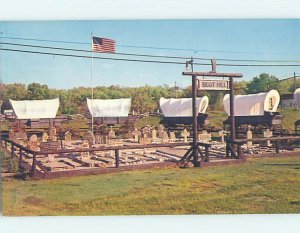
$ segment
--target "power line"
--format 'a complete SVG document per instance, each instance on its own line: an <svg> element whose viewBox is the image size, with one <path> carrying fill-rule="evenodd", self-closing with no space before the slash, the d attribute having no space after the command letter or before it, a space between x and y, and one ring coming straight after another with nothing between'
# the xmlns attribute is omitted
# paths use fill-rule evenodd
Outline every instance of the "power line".
<svg viewBox="0 0 300 233"><path fill-rule="evenodd" d="M91 52L91 50L81 49L68 48L60 47L46 46L36 45L24 44L16 43L4 42L0 42L0 44L7 45L19 46L26 47L38 48L49 49L62 50L80 52ZM153 55L147 54L127 53L119 53L117 52L113 54L129 56L145 57L160 58L180 59L190 59L190 57L177 56L173 56ZM259 62L272 62L270 61L277 62L300 62L300 60L270 60L266 61L262 60L244 60L226 59L219 59L217 60L230 61L240 61ZM193 56L193 59L204 60L210 61L212 59L208 58L194 58ZM101 52L104 53L106 52Z"/></svg>
<svg viewBox="0 0 300 233"><path fill-rule="evenodd" d="M293 73L286 74L278 76L275 77L279 79L286 77L289 77L293 75L294 75L294 71Z"/></svg>
<svg viewBox="0 0 300 233"><path fill-rule="evenodd" d="M29 38L13 37L1 36L0 38L7 39L19 40L30 41L47 42L61 43L70 44L80 44L84 45L89 44L91 43L81 42L69 41L53 40L41 39Z"/></svg>
<svg viewBox="0 0 300 233"><path fill-rule="evenodd" d="M241 67L300 67L300 64L232 64L220 63L216 65L219 66L224 66ZM196 64L195 62L194 64Z"/></svg>
<svg viewBox="0 0 300 233"><path fill-rule="evenodd" d="M294 77L290 77L283 79L268 83L266 83L256 86L258 87L263 86L270 85L282 82L282 81L286 81L292 79L294 79Z"/></svg>
<svg viewBox="0 0 300 233"><path fill-rule="evenodd" d="M278 80L273 82L265 83L258 85L256 85L256 89L258 87L266 86L267 85L271 85L279 83L283 81L287 81L288 80L293 79L296 77L297 78L299 78L300 76L295 76L295 77L291 77L286 78ZM245 88L240 87L242 88L235 88L235 90L240 90Z"/></svg>
<svg viewBox="0 0 300 233"><path fill-rule="evenodd" d="M62 50L80 52L91 52L91 50L82 49L78 49L59 47L46 46L34 45L24 44L16 43L0 42L0 44L10 45L26 47L38 48L49 49ZM146 54L128 53L122 53L116 52L112 54L131 56L149 57L156 58L161 58L180 59L190 59L190 57L174 56L170 56L154 55ZM196 58L199 60L208 60L210 61L212 59L206 58ZM100 52L97 53L107 54L111 54L113 53ZM300 63L300 60L299 61Z"/></svg>
<svg viewBox="0 0 300 233"><path fill-rule="evenodd" d="M0 47L0 50L15 52L18 52L36 54L49 55L69 57L84 58L91 59L92 57L91 56L81 55L68 54L58 53L44 52L38 51L22 50L16 49L12 49ZM151 63L168 64L175 64L184 65L187 63L183 62L166 61L150 60L131 59L115 58L94 56L93 59L110 60L122 61L139 62ZM221 66L300 66L300 64L288 65L255 65L235 64L218 64ZM265 86L266 85L270 85L284 81L295 78L296 77L298 78L300 76L296 76L294 77L290 77L272 82L259 85L257 87ZM209 66L212 64L202 63L192 63L195 65L202 65ZM239 90L243 88L237 88L234 90Z"/></svg>
<svg viewBox="0 0 300 233"><path fill-rule="evenodd" d="M0 48L0 50L16 52L28 53L37 54L49 55L56 56L74 57L81 58L86 58L91 59L91 56L82 55L66 54L60 53L44 52L38 51L22 50L16 49ZM183 62L166 61L150 60L131 59L115 58L94 56L93 58L96 59L107 60L124 61L139 62L152 63L171 64L177 64L184 65L187 63ZM209 64L202 63L204 64L196 63L199 65L211 65Z"/></svg>
<svg viewBox="0 0 300 233"><path fill-rule="evenodd" d="M137 48L149 49L162 50L186 51L187 51L195 53L202 51L203 52L208 52L239 53L260 54L286 54L284 53L276 53L254 52L239 52L233 51L211 50L197 49L175 48L160 47L150 46L144 46L124 45L117 45L118 47ZM54 43L75 44L84 45L88 45L91 43L83 42L68 41L54 40L38 39L32 38L10 37L5 36L1 36L0 38L6 39L21 40L28 41L49 42ZM234 59L216 58L216 60L223 61L230 61L241 62L239 61L248 62L299 62L299 60L274 60L252 59ZM144 54L131 54L121 53L119 54L128 55L144 56L155 57L176 58L189 59L189 57L175 56L163 56ZM210 60L210 58L196 57L192 59L199 60ZM300 55L300 54L292 54L295 55Z"/></svg>
<svg viewBox="0 0 300 233"><path fill-rule="evenodd" d="M166 61L154 60L150 60L132 59L118 58L104 57L100 57L98 56L93 58L98 59L107 60L126 61L139 62L150 63L171 64L177 64L184 65L187 63L185 62ZM87 58L91 58L91 56L79 55L60 53L44 52L38 51L26 50L14 49L4 48L0 48L2 50L16 52L28 53L37 54L52 55L70 57ZM300 64L231 64L219 63L218 66L222 66L241 67L300 67ZM211 64L209 63L193 63L194 65L198 65L211 66Z"/></svg>
<svg viewBox="0 0 300 233"><path fill-rule="evenodd" d="M3 73L2 68L3 70L2 65L2 54L0 50L0 70L1 68L0 75L0 88L3 83L2 76ZM2 44L0 43L0 49L1 47L2 49ZM0 42L1 42L2 42L1 37L0 38ZM2 35L2 32L0 32L0 35Z"/></svg>
<svg viewBox="0 0 300 233"><path fill-rule="evenodd" d="M214 60L225 61L233 61L237 62L235 61L240 62L261 62L265 63L274 62L281 62L285 63L290 62L300 62L300 60L270 60L254 59L216 59Z"/></svg>
<svg viewBox="0 0 300 233"><path fill-rule="evenodd" d="M300 66L300 64L236 64L220 63L217 65L222 66L232 66L239 67L237 66L246 67L295 67ZM19 46L31 47L36 48L48 49L63 50L67 51L84 52L92 52L89 50L75 49L59 47L43 46L34 45L22 44L10 43L0 42L0 43L8 45ZM113 58L102 57L101 59L114 60L118 60L144 62L152 62L163 63L186 64L182 62L164 61L157 61L133 59L129 59ZM10 50L6 49L7 51L24 52L33 53L37 53L36 51L22 50L12 49ZM135 55L152 57L152 55L131 54L123 53L119 53L116 55L126 55L137 56ZM209 65L211 64L203 63L193 63L196 65ZM41 54L55 55L55 54L43 52L38 52ZM56 55L60 56L59 55L63 56L65 54L56 54ZM69 53L68 56L72 56ZM156 57L161 57L159 56L153 56ZM111 54L115 54L113 53L108 53ZM86 57L87 58L90 56L86 56ZM81 56L81 57L85 57L85 56Z"/></svg>

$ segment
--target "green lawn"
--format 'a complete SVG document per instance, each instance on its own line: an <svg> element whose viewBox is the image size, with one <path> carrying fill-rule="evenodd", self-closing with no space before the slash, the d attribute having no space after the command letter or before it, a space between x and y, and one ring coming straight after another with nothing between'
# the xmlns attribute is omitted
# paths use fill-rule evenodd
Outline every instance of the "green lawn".
<svg viewBox="0 0 300 233"><path fill-rule="evenodd" d="M159 126L159 124L161 120L161 118L160 117L150 116L148 117L146 117L137 119L137 121L135 125L135 127L139 127L137 128L143 127L147 125L154 126Z"/></svg>
<svg viewBox="0 0 300 233"><path fill-rule="evenodd" d="M79 129L82 128L88 128L88 120L86 119L75 119L77 120L73 120L69 122L63 122L61 126L63 128Z"/></svg>
<svg viewBox="0 0 300 233"><path fill-rule="evenodd" d="M284 116L282 123L284 129L293 130L294 128L294 124L296 120L300 120L300 111L296 109L279 109L279 113L280 111ZM225 111L217 110L212 110L207 112L209 116L210 124L210 125L215 127L216 128L223 128L223 121L227 119L227 115ZM136 126L137 127L142 127L146 125L157 126L159 125L160 118L158 117L147 117L139 119L138 120Z"/></svg>
<svg viewBox="0 0 300 233"><path fill-rule="evenodd" d="M284 115L283 122L283 127L286 129L294 129L294 124L296 120L300 120L300 111L295 109L279 109L280 112ZM223 121L227 119L227 115L225 111L217 110L212 110L214 111L210 111L206 112L209 114L210 125L215 127L218 128L222 128L223 126ZM135 126L138 127L142 127L146 125L154 126L158 126L161 119L162 118L158 117L148 116L150 117L146 117L138 119ZM88 123L87 119L79 119L68 123L64 123L63 122L62 127L71 128L84 128L88 127ZM0 128L4 130L9 128L8 127L8 122L1 122L0 124Z"/></svg>
<svg viewBox="0 0 300 233"><path fill-rule="evenodd" d="M284 129L293 130L294 130L294 125L295 121L300 120L300 111L296 109L278 109L280 113L284 115L284 117L282 123ZM222 128L223 126L223 121L227 119L227 115L224 111L216 110L214 111L208 111L210 121L210 125L214 126L217 128Z"/></svg>
<svg viewBox="0 0 300 233"><path fill-rule="evenodd" d="M297 109L279 109L279 110L284 116L282 123L284 129L294 130L295 126L294 123L298 120L300 120L300 111Z"/></svg>
<svg viewBox="0 0 300 233"><path fill-rule="evenodd" d="M3 203L3 214L8 215L120 215L161 214L198 214L255 213L300 213L300 157L291 157L287 158L274 158L254 159L244 164L219 167L195 168L182 169L176 168L125 172L117 174L110 174L37 181L23 181L11 179L2 181Z"/></svg>
<svg viewBox="0 0 300 233"><path fill-rule="evenodd" d="M0 129L3 130L8 130L9 126L9 122L7 121L1 121L0 124Z"/></svg>
<svg viewBox="0 0 300 233"><path fill-rule="evenodd" d="M217 110L213 110L215 111L210 111L208 112L209 116L210 124L211 125L217 128L222 128L223 126L223 121L227 119L227 114L223 111ZM146 125L154 126L158 126L161 119L162 118L158 117L148 116L150 117L146 117L138 119L136 125L134 126L138 127L142 127Z"/></svg>
<svg viewBox="0 0 300 233"><path fill-rule="evenodd" d="M215 111L208 111L209 118L210 124L210 125L215 127L219 129L222 129L223 127L223 121L227 119L228 116L227 115L225 111L217 110L213 110Z"/></svg>

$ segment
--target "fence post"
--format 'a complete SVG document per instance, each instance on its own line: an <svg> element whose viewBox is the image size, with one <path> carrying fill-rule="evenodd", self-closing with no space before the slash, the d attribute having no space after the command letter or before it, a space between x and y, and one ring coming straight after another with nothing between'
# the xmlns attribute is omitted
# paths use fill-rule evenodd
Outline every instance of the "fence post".
<svg viewBox="0 0 300 233"><path fill-rule="evenodd" d="M23 151L21 148L19 151L19 167L22 167L23 163Z"/></svg>
<svg viewBox="0 0 300 233"><path fill-rule="evenodd" d="M15 147L13 143L11 143L11 158L14 158Z"/></svg>
<svg viewBox="0 0 300 233"><path fill-rule="evenodd" d="M238 148L237 155L237 159L240 159L241 153L241 145L242 144L238 143Z"/></svg>
<svg viewBox="0 0 300 233"><path fill-rule="evenodd" d="M36 153L33 153L33 159L32 164L31 173L33 176L36 172Z"/></svg>
<svg viewBox="0 0 300 233"><path fill-rule="evenodd" d="M276 154L279 154L279 143L277 139L275 142L275 148Z"/></svg>
<svg viewBox="0 0 300 233"><path fill-rule="evenodd" d="M226 141L226 158L229 158L229 143L230 142Z"/></svg>
<svg viewBox="0 0 300 233"><path fill-rule="evenodd" d="M205 147L205 162L209 162L209 158L210 152L209 151L210 147L211 146L207 145Z"/></svg>
<svg viewBox="0 0 300 233"><path fill-rule="evenodd" d="M115 151L115 155L116 165L115 163L116 168L119 168L119 162L120 164L119 155L119 149L116 149Z"/></svg>

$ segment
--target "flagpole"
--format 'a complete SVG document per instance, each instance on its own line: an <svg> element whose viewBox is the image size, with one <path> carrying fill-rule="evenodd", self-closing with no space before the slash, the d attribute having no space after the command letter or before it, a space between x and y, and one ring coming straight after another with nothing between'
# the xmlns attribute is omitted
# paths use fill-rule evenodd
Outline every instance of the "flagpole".
<svg viewBox="0 0 300 233"><path fill-rule="evenodd" d="M94 107L93 103L94 97L93 82L93 33L91 33L92 44L91 49L91 87L92 103L92 109L91 107L92 111L91 112L92 116L92 120L91 124L92 130L92 134L94 137Z"/></svg>

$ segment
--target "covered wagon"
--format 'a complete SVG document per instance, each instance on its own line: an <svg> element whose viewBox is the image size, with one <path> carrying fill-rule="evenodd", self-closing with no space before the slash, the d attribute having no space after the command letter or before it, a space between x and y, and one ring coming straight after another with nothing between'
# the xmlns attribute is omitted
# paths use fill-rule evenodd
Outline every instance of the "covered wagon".
<svg viewBox="0 0 300 233"><path fill-rule="evenodd" d="M299 111L300 109L300 88L299 88L295 90L294 95L294 100L295 106ZM299 131L300 123L300 119L296 121L295 124L295 130L297 134Z"/></svg>
<svg viewBox="0 0 300 233"><path fill-rule="evenodd" d="M167 126L182 125L192 125L193 123L192 100L192 98L171 98L167 99L162 97L160 100L160 108L163 114L163 118L161 123ZM209 124L208 117L206 113L207 108L209 103L209 100L207 96L203 96L196 99L196 104L198 112L197 121L198 119L198 127L202 127Z"/></svg>
<svg viewBox="0 0 300 233"><path fill-rule="evenodd" d="M294 93L294 99L295 105L297 109L300 109L300 88L297 88Z"/></svg>
<svg viewBox="0 0 300 233"><path fill-rule="evenodd" d="M13 110L15 117L19 122L24 123L31 128L47 128L51 125L59 126L64 121L68 118L61 116L57 117L57 113L59 108L59 97L54 99L38 100L25 100L17 101L9 99L9 101Z"/></svg>
<svg viewBox="0 0 300 233"><path fill-rule="evenodd" d="M134 125L137 119L137 116L129 115L130 107L131 109L131 99L129 98L113 99L88 99L87 97L87 104L89 111L90 115L90 119L93 115L95 125L113 125L117 124L126 125Z"/></svg>
<svg viewBox="0 0 300 233"><path fill-rule="evenodd" d="M283 116L278 113L277 110L280 100L280 96L277 90L272 90L266 93L262 93L245 95L238 95L234 96L234 105L235 123L237 127L244 125L261 126L261 127L274 128L281 127L281 124ZM230 124L230 98L229 94L226 94L223 99L223 103L225 111L229 117L223 122L225 126Z"/></svg>

